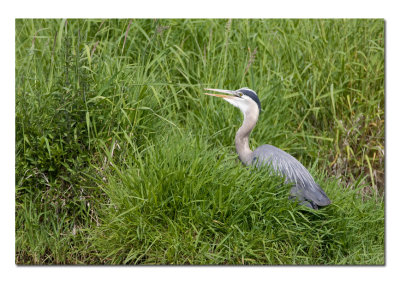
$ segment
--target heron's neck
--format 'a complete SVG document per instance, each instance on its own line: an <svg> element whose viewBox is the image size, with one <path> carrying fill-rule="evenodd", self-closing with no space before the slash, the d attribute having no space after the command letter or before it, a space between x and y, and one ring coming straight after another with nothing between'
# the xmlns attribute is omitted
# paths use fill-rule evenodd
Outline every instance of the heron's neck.
<svg viewBox="0 0 400 283"><path fill-rule="evenodd" d="M258 118L258 114L250 114L246 113L245 115L244 113L244 120L242 125L237 132L235 138L235 142L236 150L239 156L239 159L246 165L250 165L252 160L251 161L252 151L250 150L249 143L249 136L252 130L256 124Z"/></svg>

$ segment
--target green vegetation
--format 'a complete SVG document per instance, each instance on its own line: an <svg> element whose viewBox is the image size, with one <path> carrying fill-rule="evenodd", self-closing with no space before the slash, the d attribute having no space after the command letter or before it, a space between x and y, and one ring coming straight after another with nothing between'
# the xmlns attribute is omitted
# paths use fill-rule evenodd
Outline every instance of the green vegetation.
<svg viewBox="0 0 400 283"><path fill-rule="evenodd" d="M16 264L353 264L384 264L384 20L378 20L121 20L30 20L16 20ZM237 89L244 86L257 90L263 109L250 141L252 148L268 142L294 155L308 168L332 201L332 205L318 211L311 211L287 200L289 189L280 178L244 168L237 160L233 139L242 119L240 112L223 101L203 95L203 87Z"/></svg>

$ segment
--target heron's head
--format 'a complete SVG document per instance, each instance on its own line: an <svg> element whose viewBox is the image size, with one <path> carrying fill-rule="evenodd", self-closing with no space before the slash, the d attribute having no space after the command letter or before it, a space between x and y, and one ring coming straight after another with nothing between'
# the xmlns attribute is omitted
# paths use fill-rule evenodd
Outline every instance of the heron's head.
<svg viewBox="0 0 400 283"><path fill-rule="evenodd" d="M225 94L221 94L205 93L205 94L222 98L231 104L240 109L245 116L249 114L253 114L258 115L261 110L261 104L256 92L248 88L244 87L237 90L233 90L211 89L204 89L206 90L215 92L224 93Z"/></svg>

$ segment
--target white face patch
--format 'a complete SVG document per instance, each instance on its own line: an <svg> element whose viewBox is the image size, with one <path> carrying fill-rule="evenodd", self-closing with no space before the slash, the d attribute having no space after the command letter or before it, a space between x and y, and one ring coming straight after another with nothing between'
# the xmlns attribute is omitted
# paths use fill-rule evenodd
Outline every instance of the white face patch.
<svg viewBox="0 0 400 283"><path fill-rule="evenodd" d="M259 113L258 105L250 98L244 95L245 96L240 97L224 98L224 100L225 100L234 106L240 109L244 116L245 118L246 116L246 114L255 113L257 113L257 117Z"/></svg>

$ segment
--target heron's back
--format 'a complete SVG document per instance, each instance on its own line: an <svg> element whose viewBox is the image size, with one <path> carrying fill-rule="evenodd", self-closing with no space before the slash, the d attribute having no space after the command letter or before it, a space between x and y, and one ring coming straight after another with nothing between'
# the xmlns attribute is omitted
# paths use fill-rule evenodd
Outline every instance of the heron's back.
<svg viewBox="0 0 400 283"><path fill-rule="evenodd" d="M330 200L325 193L315 181L308 171L299 161L289 154L282 150L271 145L263 145L255 149L252 155L252 163L258 167L270 165L275 172L285 178L287 183L294 183L294 186L291 191L292 195L297 197L301 200L311 200L319 206L325 206L330 204Z"/></svg>

